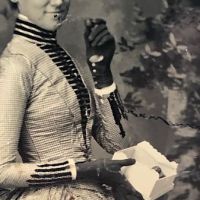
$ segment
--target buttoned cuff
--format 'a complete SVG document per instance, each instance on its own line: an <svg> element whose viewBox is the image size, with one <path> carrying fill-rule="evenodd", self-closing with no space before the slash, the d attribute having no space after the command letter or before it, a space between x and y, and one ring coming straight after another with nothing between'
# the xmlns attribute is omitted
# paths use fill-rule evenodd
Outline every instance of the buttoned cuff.
<svg viewBox="0 0 200 200"><path fill-rule="evenodd" d="M108 95L116 90L117 87L116 86L115 82L113 82L112 85L108 86L104 88L100 89L95 88L94 92L95 90L95 92L98 96L103 97L104 95Z"/></svg>

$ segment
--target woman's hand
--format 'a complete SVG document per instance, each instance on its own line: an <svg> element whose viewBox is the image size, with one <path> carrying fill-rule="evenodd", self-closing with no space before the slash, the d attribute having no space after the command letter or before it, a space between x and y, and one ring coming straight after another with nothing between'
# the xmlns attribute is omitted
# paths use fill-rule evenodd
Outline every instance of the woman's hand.
<svg viewBox="0 0 200 200"><path fill-rule="evenodd" d="M108 30L105 20L101 19L87 19L85 22L85 28L86 26L85 34L86 52L87 62L89 66L93 76L95 82L96 82L95 86L100 89L101 88L106 87L112 84L113 80L111 71L110 67L111 63L115 50L115 40L111 33Z"/></svg>
<svg viewBox="0 0 200 200"><path fill-rule="evenodd" d="M116 160L102 159L104 160L99 160L77 164L77 179L88 179L99 180L102 184L106 184L112 187L113 195L114 195L116 199L123 200L141 200L143 199L141 195L135 190L134 190L133 186L129 183L125 177L125 176L120 173L122 167L127 166L129 166L135 164L135 159Z"/></svg>
<svg viewBox="0 0 200 200"><path fill-rule="evenodd" d="M101 160L89 161L91 162L78 163L76 164L77 168L77 178L80 179L86 179L84 178L91 179L98 179L105 183L108 183L109 185L114 184L116 184L114 179L113 181L110 179L119 174L120 174L121 168L125 166L129 166L135 164L135 160L133 159L116 160L104 159L99 159Z"/></svg>

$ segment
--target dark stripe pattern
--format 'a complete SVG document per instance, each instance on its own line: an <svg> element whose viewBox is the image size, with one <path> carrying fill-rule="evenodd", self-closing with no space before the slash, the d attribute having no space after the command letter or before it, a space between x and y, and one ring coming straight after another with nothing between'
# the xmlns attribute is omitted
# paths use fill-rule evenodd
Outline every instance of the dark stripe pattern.
<svg viewBox="0 0 200 200"><path fill-rule="evenodd" d="M53 32L45 30L29 22L21 20L22 19L17 19L15 28L14 33L18 35L20 35L27 38L33 42L37 44L37 46L41 48L52 60L56 65L63 73L68 81L68 82L73 89L76 95L77 99L79 103L80 109L82 130L86 148L86 151L89 147L87 146L86 125L87 127L88 117L89 117L91 108L90 107L90 99L88 91L84 84L82 79L75 65L75 64L71 58L64 49L57 44L56 37L56 32Z"/></svg>
<svg viewBox="0 0 200 200"><path fill-rule="evenodd" d="M128 117L125 111L125 109L123 105L123 103L120 97L117 89L113 92L112 92L108 98L108 100L110 104L113 114L115 122L119 127L120 129L120 133L122 137L125 137L125 132L121 123L122 116L124 119L128 119Z"/></svg>
<svg viewBox="0 0 200 200"><path fill-rule="evenodd" d="M59 183L67 182L67 180L72 180L72 175L70 169L70 167L68 161L65 161L65 162L49 164L38 165L37 167L39 168L35 169L35 174L33 174L31 175L31 179L27 180L30 186L37 186L41 187L41 186L55 185Z"/></svg>
<svg viewBox="0 0 200 200"><path fill-rule="evenodd" d="M18 18L17 17L16 21L14 33L20 35L21 35L30 39L36 42L49 43L55 43L56 41L56 32L50 31L48 31L39 27L38 26L31 23L27 21L22 20Z"/></svg>

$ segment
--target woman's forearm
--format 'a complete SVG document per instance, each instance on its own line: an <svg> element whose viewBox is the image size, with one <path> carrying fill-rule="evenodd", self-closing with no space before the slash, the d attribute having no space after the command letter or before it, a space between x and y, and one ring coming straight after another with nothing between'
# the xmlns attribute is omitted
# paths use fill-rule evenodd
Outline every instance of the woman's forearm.
<svg viewBox="0 0 200 200"><path fill-rule="evenodd" d="M112 92L108 90L108 94L101 94L103 90L96 90L99 91L95 94L95 98L97 106L97 112L95 120L94 118L93 129L93 135L95 139L107 152L112 154L116 151L121 150L123 147L123 142L126 141L122 138L125 136L125 128L127 125L127 115L126 115L124 106L119 96L118 91L115 84L112 84L115 86Z"/></svg>
<svg viewBox="0 0 200 200"><path fill-rule="evenodd" d="M41 187L45 186L52 185L69 182L76 179L76 169L75 164L72 159L68 159L68 160L56 162L46 163L13 163L5 164L4 166L0 166L0 187L4 188L15 187Z"/></svg>
<svg viewBox="0 0 200 200"><path fill-rule="evenodd" d="M99 159L99 163L94 161L89 162L79 163L76 164L77 174L77 180L82 180L87 179L89 180L98 178L99 174L98 173L103 166L102 164L103 162L101 163Z"/></svg>

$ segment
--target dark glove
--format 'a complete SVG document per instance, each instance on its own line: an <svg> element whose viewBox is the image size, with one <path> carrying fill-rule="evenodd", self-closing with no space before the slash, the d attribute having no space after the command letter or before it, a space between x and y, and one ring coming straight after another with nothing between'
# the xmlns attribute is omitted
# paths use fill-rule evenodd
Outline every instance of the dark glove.
<svg viewBox="0 0 200 200"><path fill-rule="evenodd" d="M88 179L99 180L102 184L106 184L112 187L113 195L114 196L116 200L143 200L143 198L140 193L136 191L133 187L128 181L125 176L120 173L122 167L127 166L129 166L135 164L135 159L115 160L104 159L102 160L97 160L89 162L80 163L76 164L77 168L77 179L83 179L90 180Z"/></svg>
<svg viewBox="0 0 200 200"><path fill-rule="evenodd" d="M110 67L111 63L115 50L115 40L108 30L105 20L101 19L87 19L85 22L85 26L86 28L84 36L85 37L87 62L89 66L92 73L95 84L95 87L99 89L109 86L113 83L113 79L112 74Z"/></svg>
<svg viewBox="0 0 200 200"><path fill-rule="evenodd" d="M123 175L119 172L114 172L113 170L113 173L109 173L109 174L105 172L99 176L101 177L101 182L111 186L112 188L113 195L115 199L116 200L144 200L141 194L136 190L134 188L129 182L124 175Z"/></svg>
<svg viewBox="0 0 200 200"><path fill-rule="evenodd" d="M124 166L129 166L135 164L135 160L133 159L116 160L104 159L99 159L101 160L89 161L91 162L78 163L76 164L77 168L77 179L92 179L99 180L103 183L110 185L117 184L118 179L114 177L119 174L120 174L121 168Z"/></svg>

